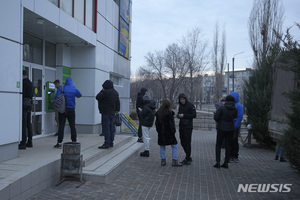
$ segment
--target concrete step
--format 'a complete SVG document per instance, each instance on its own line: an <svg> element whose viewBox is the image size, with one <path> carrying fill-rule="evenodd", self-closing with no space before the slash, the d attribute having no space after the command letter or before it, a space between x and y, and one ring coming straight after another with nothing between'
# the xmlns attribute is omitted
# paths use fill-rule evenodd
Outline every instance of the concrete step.
<svg viewBox="0 0 300 200"><path fill-rule="evenodd" d="M83 167L85 167L99 159L103 157L109 153L110 152L104 149L98 149L99 144L95 144L97 145L93 145L83 151L82 150L83 160ZM120 140L115 140L114 147L113 149L117 149L123 145L128 143L134 137L128 136L119 136L119 135L115 137L117 138L122 137L122 139ZM138 138L135 138L135 142L137 139Z"/></svg>
<svg viewBox="0 0 300 200"><path fill-rule="evenodd" d="M131 159L138 155L141 150L145 144L136 142L136 137L127 137L129 138L118 147L117 146L111 149L103 150L106 152L99 159L91 163L83 168L83 179L86 180L97 183L105 183L109 180L115 177L115 176L120 169L131 161Z"/></svg>

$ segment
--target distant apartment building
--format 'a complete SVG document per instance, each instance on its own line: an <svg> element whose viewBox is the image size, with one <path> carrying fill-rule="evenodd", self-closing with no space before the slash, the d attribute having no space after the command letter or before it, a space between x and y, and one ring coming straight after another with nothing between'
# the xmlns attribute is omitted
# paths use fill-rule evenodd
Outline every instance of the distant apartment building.
<svg viewBox="0 0 300 200"><path fill-rule="evenodd" d="M121 103L121 112L129 112L130 71L131 21L131 0L13 0L11 1L2 1L0 9L1 16L0 23L0 57L1 61L0 74L0 124L1 128L0 137L0 161L10 159L18 156L18 144L22 136L22 71L26 70L33 84L34 90L32 117L34 139L56 133L57 129L54 110L51 101L55 92L54 80L58 79L64 83L67 78L71 77L83 96L76 100L76 124L77 132L84 133L99 133L100 129L101 119L98 109L98 104L94 97L102 88L103 82L108 79L113 81L115 89L119 92Z"/></svg>
<svg viewBox="0 0 300 200"><path fill-rule="evenodd" d="M250 80L249 79L252 70L251 68L247 68L244 70L238 70L234 71L234 85L233 82L233 75L232 71L226 71L224 75L223 74L224 82L224 86L222 92L222 96L224 97L232 92L233 92L233 84L234 86L234 91L239 93L240 97L240 102L243 102L243 91L244 81ZM203 76L202 89L202 103L204 103L208 104L213 103L216 101L214 97L215 77L214 75L210 75L206 74Z"/></svg>
<svg viewBox="0 0 300 200"><path fill-rule="evenodd" d="M242 103L244 100L244 94L243 92L244 82L249 80L252 70L251 68L247 68L244 70L235 70L234 73L234 85L233 82L233 75L232 71L226 71L224 77L224 88L227 94L230 94L232 91L233 93L233 84L234 86L234 91L239 93L240 97L240 102Z"/></svg>

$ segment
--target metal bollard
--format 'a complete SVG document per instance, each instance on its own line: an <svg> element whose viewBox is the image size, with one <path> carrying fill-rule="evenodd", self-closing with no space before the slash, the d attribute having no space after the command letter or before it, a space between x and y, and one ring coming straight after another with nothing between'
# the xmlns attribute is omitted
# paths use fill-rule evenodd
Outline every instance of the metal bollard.
<svg viewBox="0 0 300 200"><path fill-rule="evenodd" d="M251 145L251 140L252 128L251 124L249 124L247 125L248 133L248 145Z"/></svg>

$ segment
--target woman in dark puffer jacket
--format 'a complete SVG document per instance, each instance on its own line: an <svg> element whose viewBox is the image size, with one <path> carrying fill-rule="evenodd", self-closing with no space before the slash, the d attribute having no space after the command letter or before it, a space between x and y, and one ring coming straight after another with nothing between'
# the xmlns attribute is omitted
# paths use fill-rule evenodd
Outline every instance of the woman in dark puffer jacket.
<svg viewBox="0 0 300 200"><path fill-rule="evenodd" d="M166 99L162 102L161 106L158 110L155 115L156 115L156 120L155 122L156 128L158 135L158 145L160 145L160 149L161 163L162 166L165 166L166 164L165 148L168 144L172 146L172 166L182 166L182 165L178 163L177 154L177 140L175 136L176 130L175 126L174 117L175 113L171 110L171 104L170 100Z"/></svg>

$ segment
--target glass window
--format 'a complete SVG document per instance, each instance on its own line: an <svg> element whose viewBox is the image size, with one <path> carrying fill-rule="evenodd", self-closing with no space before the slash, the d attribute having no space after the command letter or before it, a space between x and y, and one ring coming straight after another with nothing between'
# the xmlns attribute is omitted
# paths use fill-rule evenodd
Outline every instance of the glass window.
<svg viewBox="0 0 300 200"><path fill-rule="evenodd" d="M78 0L74 1L74 18L75 18L80 22L83 24L84 24L84 0Z"/></svg>
<svg viewBox="0 0 300 200"><path fill-rule="evenodd" d="M60 5L61 9L70 15L73 16L72 14L73 12L73 0L61 0L60 3Z"/></svg>
<svg viewBox="0 0 300 200"><path fill-rule="evenodd" d="M113 83L114 85L118 85L118 86L122 85L121 80L123 78L110 74L110 79Z"/></svg>
<svg viewBox="0 0 300 200"><path fill-rule="evenodd" d="M94 5L94 0L87 0L86 3L86 26L92 30L94 30L94 9L95 9L94 7L95 3Z"/></svg>
<svg viewBox="0 0 300 200"><path fill-rule="evenodd" d="M58 6L58 0L48 0L48 1L57 6Z"/></svg>
<svg viewBox="0 0 300 200"><path fill-rule="evenodd" d="M23 44L23 60L29 62L30 62L34 63L43 65L42 60L43 62L42 46L43 44L42 39L37 38L28 34L24 33Z"/></svg>
<svg viewBox="0 0 300 200"><path fill-rule="evenodd" d="M56 67L56 45L47 41L45 43L45 65L51 67Z"/></svg>
<svg viewBox="0 0 300 200"><path fill-rule="evenodd" d="M42 83L42 70L38 69L34 69L33 67L32 72L32 77L33 89L33 93L34 97L42 97L42 88L43 90Z"/></svg>

